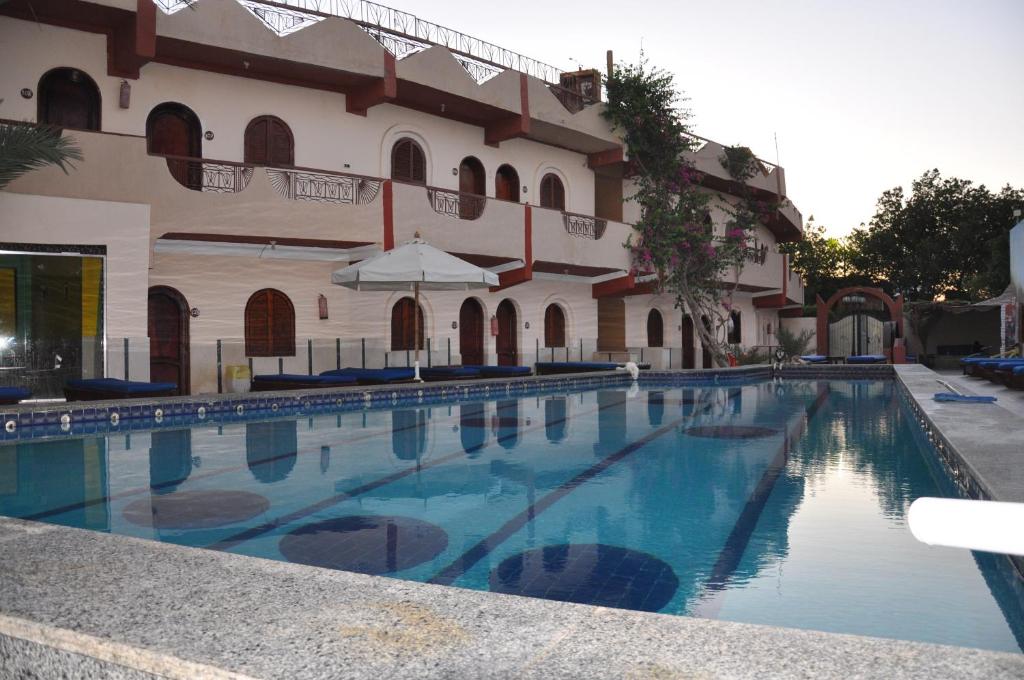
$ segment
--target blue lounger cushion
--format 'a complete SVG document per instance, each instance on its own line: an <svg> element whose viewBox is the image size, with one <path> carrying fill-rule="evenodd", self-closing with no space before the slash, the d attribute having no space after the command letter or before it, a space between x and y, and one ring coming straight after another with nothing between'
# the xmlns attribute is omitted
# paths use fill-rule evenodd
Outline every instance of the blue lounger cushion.
<svg viewBox="0 0 1024 680"><path fill-rule="evenodd" d="M485 365L472 365L465 368L473 368L478 370L481 377L504 377L527 376L532 373L532 369L527 366L507 366Z"/></svg>
<svg viewBox="0 0 1024 680"><path fill-rule="evenodd" d="M811 363L823 363L827 361L827 357L823 355L816 355L806 355L800 356L800 359L806 362Z"/></svg>
<svg viewBox="0 0 1024 680"><path fill-rule="evenodd" d="M610 362L539 362L536 364L538 373L564 373L615 370L621 364Z"/></svg>
<svg viewBox="0 0 1024 680"><path fill-rule="evenodd" d="M351 376L361 383L368 384L381 384L395 382L410 381L414 379L414 368L393 368L367 369L348 367L341 369L337 369L321 372L321 376Z"/></svg>
<svg viewBox="0 0 1024 680"><path fill-rule="evenodd" d="M20 401L31 397L31 391L26 388L20 387L9 386L7 387L0 387L0 404L14 404Z"/></svg>
<svg viewBox="0 0 1024 680"><path fill-rule="evenodd" d="M1024 365L1016 365L1011 369L1013 374L1016 375L1024 375Z"/></svg>
<svg viewBox="0 0 1024 680"><path fill-rule="evenodd" d="M935 401L942 402L980 403L992 403L998 400L995 396L972 395L963 395L951 393L937 393L932 396Z"/></svg>
<svg viewBox="0 0 1024 680"><path fill-rule="evenodd" d="M868 364L883 363L888 359L883 355L859 355L855 356L849 356L845 359L848 364Z"/></svg>
<svg viewBox="0 0 1024 680"><path fill-rule="evenodd" d="M112 378L98 378L94 379L69 379L65 386L78 391L114 392L126 396L144 396L150 394L172 391L178 387L175 383L159 382L149 382L129 381Z"/></svg>
<svg viewBox="0 0 1024 680"><path fill-rule="evenodd" d="M473 367L457 366L447 366L443 367L420 367L420 377L425 380L462 379L479 377L480 373L479 369Z"/></svg>
<svg viewBox="0 0 1024 680"><path fill-rule="evenodd" d="M253 376L253 382L305 383L311 383L322 384L326 386L337 385L351 385L357 382L356 378L351 376L336 376L293 374L265 374Z"/></svg>

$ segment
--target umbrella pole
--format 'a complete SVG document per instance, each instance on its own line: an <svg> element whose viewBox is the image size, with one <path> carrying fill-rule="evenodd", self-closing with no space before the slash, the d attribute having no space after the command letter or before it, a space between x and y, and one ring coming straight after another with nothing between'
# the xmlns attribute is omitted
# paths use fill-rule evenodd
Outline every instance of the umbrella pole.
<svg viewBox="0 0 1024 680"><path fill-rule="evenodd" d="M414 282L414 347L415 351L414 372L414 380L417 382L422 382L419 370L419 295L420 290L419 282Z"/></svg>

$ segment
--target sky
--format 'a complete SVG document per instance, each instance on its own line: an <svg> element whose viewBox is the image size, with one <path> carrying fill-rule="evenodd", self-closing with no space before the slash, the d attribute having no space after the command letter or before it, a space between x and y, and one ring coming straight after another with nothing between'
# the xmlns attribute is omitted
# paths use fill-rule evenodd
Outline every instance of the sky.
<svg viewBox="0 0 1024 680"><path fill-rule="evenodd" d="M636 63L642 49L651 65L674 73L677 85L687 98L694 132L725 144L750 146L758 156L785 166L788 195L805 217L811 216L838 237L872 218L877 200L884 190L900 185L909 191L912 180L931 168L996 189L1008 184L1024 188L1024 0L737 0L662 2L635 0L629 3L524 0L514 5L488 5L472 0L382 0L386 4L559 67L604 69L606 50L612 49L617 62Z"/></svg>

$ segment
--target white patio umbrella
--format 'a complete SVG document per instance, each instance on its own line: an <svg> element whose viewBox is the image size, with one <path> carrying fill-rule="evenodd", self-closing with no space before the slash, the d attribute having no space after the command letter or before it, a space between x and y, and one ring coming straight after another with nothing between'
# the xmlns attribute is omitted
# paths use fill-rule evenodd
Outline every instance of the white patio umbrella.
<svg viewBox="0 0 1024 680"><path fill-rule="evenodd" d="M419 365L419 290L466 290L489 287L498 285L498 275L451 255L432 246L420 239L417 231L416 238L394 249L333 272L331 278L332 283L356 290L385 291L409 290L414 292L414 321L415 379L420 382Z"/></svg>

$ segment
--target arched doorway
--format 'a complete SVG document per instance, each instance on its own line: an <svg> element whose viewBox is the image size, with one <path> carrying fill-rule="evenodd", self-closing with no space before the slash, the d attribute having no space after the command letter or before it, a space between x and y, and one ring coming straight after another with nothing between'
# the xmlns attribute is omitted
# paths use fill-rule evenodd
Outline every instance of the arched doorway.
<svg viewBox="0 0 1024 680"><path fill-rule="evenodd" d="M817 316L816 329L818 354L828 356L833 353L833 349L846 351L846 348L830 348L829 316L832 308L846 300L857 299L856 304L864 304L868 297L878 301L887 313L896 330L892 340L904 338L903 300L901 296L896 301L879 288L859 287L843 288L831 296L826 303L821 297L817 296ZM894 363L905 363L905 347L900 343L893 342L892 347L882 347L882 351L887 358ZM850 341L850 346L855 348L855 341Z"/></svg>
<svg viewBox="0 0 1024 680"><path fill-rule="evenodd" d="M498 365L518 365L519 361L517 341L518 321L515 307L511 301L506 299L499 304L496 311L496 317L498 328L498 334L496 340L496 349L498 361Z"/></svg>
<svg viewBox="0 0 1024 680"><path fill-rule="evenodd" d="M479 302L473 298L467 298L462 304L459 315L460 341L460 351L462 365L484 365L484 312Z"/></svg>
<svg viewBox="0 0 1024 680"><path fill-rule="evenodd" d="M264 115L255 118L248 123L244 135L244 161L251 164L264 165L278 165L289 166L294 165L294 140L291 130L285 122L276 116Z"/></svg>
<svg viewBox="0 0 1024 680"><path fill-rule="evenodd" d="M659 310L655 309L651 309L648 315L647 322L647 343L648 347L663 347L663 319Z"/></svg>
<svg viewBox="0 0 1024 680"><path fill-rule="evenodd" d="M485 171L480 161L474 157L466 157L461 162L459 168L459 193L481 196L486 195L485 178ZM459 200L459 207L460 219L476 219L479 215L479 204L472 200Z"/></svg>
<svg viewBox="0 0 1024 680"><path fill-rule="evenodd" d="M701 342L702 354L702 368L712 368L713 366L712 355L708 346ZM710 334L711 332L711 322L706 316L702 316L701 321L706 331Z"/></svg>
<svg viewBox="0 0 1024 680"><path fill-rule="evenodd" d="M202 158L202 138L201 125L195 113L187 107L178 103L168 102L159 105L152 110L147 118L146 126L147 148L149 153L159 155L192 158ZM202 188L202 163L168 159L168 166L172 175L179 183L188 188L198 190Z"/></svg>
<svg viewBox="0 0 1024 680"><path fill-rule="evenodd" d="M566 347L565 318L565 314L561 307L557 304L551 304L545 310L544 333L544 346L548 348L562 347Z"/></svg>
<svg viewBox="0 0 1024 680"><path fill-rule="evenodd" d="M512 166L505 164L498 168L495 179L495 197L499 199L504 200L519 202L520 198L520 184L518 174Z"/></svg>
<svg viewBox="0 0 1024 680"><path fill-rule="evenodd" d="M183 295L174 288L163 286L154 286L149 289L148 300L148 332L150 343L150 380L154 382L172 382L178 386L178 394L185 395L190 394L189 329L189 306Z"/></svg>
<svg viewBox="0 0 1024 680"><path fill-rule="evenodd" d="M37 87L37 123L86 130L101 130L101 100L99 90L94 80L85 72L72 68L63 67L50 70L42 76Z"/></svg>
<svg viewBox="0 0 1024 680"><path fill-rule="evenodd" d="M418 325L418 349L422 350L425 346L424 335L424 316L421 304L417 314L416 303L412 297L406 297L399 300L392 309L391 320L391 351L416 350L417 329Z"/></svg>
<svg viewBox="0 0 1024 680"><path fill-rule="evenodd" d="M684 369L691 369L695 368L695 356L694 337L695 333L692 318L688 315L684 315L681 327L682 349L682 361Z"/></svg>

